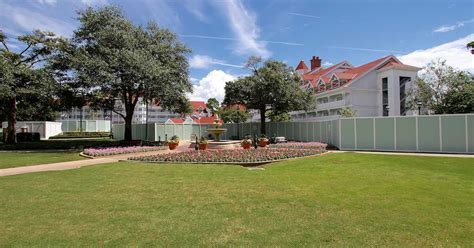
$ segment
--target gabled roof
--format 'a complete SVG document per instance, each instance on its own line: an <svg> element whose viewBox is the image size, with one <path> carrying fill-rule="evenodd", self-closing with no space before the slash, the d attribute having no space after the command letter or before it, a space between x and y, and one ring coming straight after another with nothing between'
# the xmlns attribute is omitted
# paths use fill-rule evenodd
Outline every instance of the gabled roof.
<svg viewBox="0 0 474 248"><path fill-rule="evenodd" d="M308 68L306 64L305 64L303 60L301 60L297 66L295 70L308 70Z"/></svg>
<svg viewBox="0 0 474 248"><path fill-rule="evenodd" d="M378 71L382 71L394 68L395 69L410 70L417 71L421 69L421 68L413 66L403 64L391 61L382 66L383 67L378 68Z"/></svg>
<svg viewBox="0 0 474 248"><path fill-rule="evenodd" d="M171 118L166 122L170 122L176 124L180 124L184 123L184 120L180 118Z"/></svg>
<svg viewBox="0 0 474 248"><path fill-rule="evenodd" d="M307 73L308 74L303 75L303 79L306 80L313 79L317 79L322 76L324 76L329 73L336 69L345 62L341 62L341 63L336 64L329 67L321 70L315 73L311 74L311 72Z"/></svg>
<svg viewBox="0 0 474 248"><path fill-rule="evenodd" d="M198 124L213 124L215 119L214 115L209 117L193 118L194 122ZM219 123L223 124L223 123L222 119L219 119Z"/></svg>
<svg viewBox="0 0 474 248"><path fill-rule="evenodd" d="M200 106L203 110L206 109L206 103L203 101L190 101L193 108L194 109L196 109L194 110L198 109Z"/></svg>
<svg viewBox="0 0 474 248"><path fill-rule="evenodd" d="M406 65L401 62L394 56L390 55L391 56L386 56L370 62L357 67L353 67L346 61L341 62L327 68L310 71L302 75L302 79L309 81L313 88L317 87L320 82L329 83L333 77L335 77L346 82L344 85L348 85L347 83L353 82L362 77L369 72L375 70L381 71L386 70L393 68L407 70L418 71L420 68L412 66Z"/></svg>
<svg viewBox="0 0 474 248"><path fill-rule="evenodd" d="M388 56L381 58L368 63L357 67L352 68L344 72L346 73L360 75L368 71L390 57L391 56Z"/></svg>

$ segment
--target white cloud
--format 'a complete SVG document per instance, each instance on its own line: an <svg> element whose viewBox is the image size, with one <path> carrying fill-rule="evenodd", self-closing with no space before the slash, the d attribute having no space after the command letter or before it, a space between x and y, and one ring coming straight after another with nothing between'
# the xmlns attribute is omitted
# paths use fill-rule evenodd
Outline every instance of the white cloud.
<svg viewBox="0 0 474 248"><path fill-rule="evenodd" d="M287 13L290 15L297 16L312 18L316 18L318 19L322 17L306 14L291 12Z"/></svg>
<svg viewBox="0 0 474 248"><path fill-rule="evenodd" d="M449 32L455 30L464 26L467 24L472 23L474 22L474 19L470 19L470 20L461 21L457 23L454 25L444 25L437 28L432 32Z"/></svg>
<svg viewBox="0 0 474 248"><path fill-rule="evenodd" d="M223 40L236 41L240 41L239 39L235 38L226 37L218 36L198 35L196 34L180 34L181 37L194 38L204 39ZM304 44L300 43L291 42L283 41L261 40L260 41L262 42L276 44L294 46L304 46Z"/></svg>
<svg viewBox="0 0 474 248"><path fill-rule="evenodd" d="M326 62L323 63L323 67L329 67L333 65L334 65L334 63L326 61Z"/></svg>
<svg viewBox="0 0 474 248"><path fill-rule="evenodd" d="M225 61L220 60L204 55L194 55L190 60L190 67L192 68L203 69L208 68L212 65L218 65L231 67L242 68L244 67L241 65L230 64L225 62Z"/></svg>
<svg viewBox="0 0 474 248"><path fill-rule="evenodd" d="M195 17L201 21L207 22L208 20L205 9L205 4L203 0L184 0L183 3L183 4L187 11L194 15Z"/></svg>
<svg viewBox="0 0 474 248"><path fill-rule="evenodd" d="M235 50L238 54L247 55L258 55L267 58L271 56L271 52L266 48L266 42L259 40L260 30L256 23L257 16L250 10L246 8L240 0L229 0L227 1L223 1L224 11L227 16L231 28L235 35L238 40Z"/></svg>
<svg viewBox="0 0 474 248"><path fill-rule="evenodd" d="M55 5L57 2L57 0L37 0L38 3L42 4Z"/></svg>
<svg viewBox="0 0 474 248"><path fill-rule="evenodd" d="M53 31L55 34L65 36L70 36L75 27L70 23L35 12L31 10L20 7L0 3L0 9L3 9L0 13L0 17L3 17L8 20L13 22L18 25L21 29L25 31L30 32L35 29L40 29L46 31Z"/></svg>
<svg viewBox="0 0 474 248"><path fill-rule="evenodd" d="M466 70L470 71L474 73L474 55L472 55L470 51L466 49L466 44L474 39L474 34L471 34L463 38L434 47L422 50L417 50L408 54L398 57L403 63L419 67L423 67L428 63L432 61L437 59L446 60L447 64L455 68L462 70Z"/></svg>
<svg viewBox="0 0 474 248"><path fill-rule="evenodd" d="M191 100L198 100L207 101L207 99L214 97L220 102L224 99L225 91L224 87L226 82L235 80L236 78L235 76L228 74L221 70L214 70L210 72L195 85L193 87L193 94L190 96Z"/></svg>

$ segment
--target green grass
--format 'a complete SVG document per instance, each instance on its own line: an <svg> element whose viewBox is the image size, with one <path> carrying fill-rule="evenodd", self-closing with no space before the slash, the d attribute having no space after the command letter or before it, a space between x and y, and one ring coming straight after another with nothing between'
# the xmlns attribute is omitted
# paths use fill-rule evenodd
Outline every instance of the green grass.
<svg viewBox="0 0 474 248"><path fill-rule="evenodd" d="M265 170L249 170L243 167L224 165L158 165L127 162L87 167L75 170L20 175L0 178L0 246L168 246L176 247L205 246L281 246L285 247L318 246L342 246L346 247L389 246L401 247L410 246L472 246L474 230L473 205L474 160L459 158L389 156L346 153L281 162L266 166Z"/></svg>
<svg viewBox="0 0 474 248"><path fill-rule="evenodd" d="M16 167L32 165L62 162L84 159L83 157L79 156L79 151L71 151L53 152L45 151L39 152L33 151L35 152L0 152L0 169Z"/></svg>
<svg viewBox="0 0 474 248"><path fill-rule="evenodd" d="M115 141L108 138L103 138L101 139L83 139L77 140L79 139L71 140L45 140L34 142L18 142L17 144L13 145L6 144L0 143L0 150L36 150L61 149L65 150L68 149L81 150L85 147L89 147L108 146L119 143L118 141Z"/></svg>

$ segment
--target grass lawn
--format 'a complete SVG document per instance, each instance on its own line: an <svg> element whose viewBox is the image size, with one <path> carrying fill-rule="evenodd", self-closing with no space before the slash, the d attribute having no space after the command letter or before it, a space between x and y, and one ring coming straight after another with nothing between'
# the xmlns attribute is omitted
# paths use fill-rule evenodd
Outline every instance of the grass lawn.
<svg viewBox="0 0 474 248"><path fill-rule="evenodd" d="M266 166L265 170L249 170L240 166L218 165L157 165L126 162L88 167L75 170L20 175L0 178L0 246L175 246L365 246L472 246L474 233L473 200L474 160L462 158L391 156L347 153L282 162Z"/></svg>
<svg viewBox="0 0 474 248"><path fill-rule="evenodd" d="M66 151L60 152L46 151L38 152L0 152L0 169L16 167L32 165L52 163L70 161L84 159L83 157L79 156L79 151Z"/></svg>

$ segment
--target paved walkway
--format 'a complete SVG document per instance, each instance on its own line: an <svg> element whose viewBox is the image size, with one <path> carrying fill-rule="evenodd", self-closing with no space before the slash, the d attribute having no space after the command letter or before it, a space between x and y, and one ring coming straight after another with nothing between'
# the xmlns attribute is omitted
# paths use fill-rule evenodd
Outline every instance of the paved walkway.
<svg viewBox="0 0 474 248"><path fill-rule="evenodd" d="M189 142L184 142L174 151L167 150L147 152L142 153L126 154L107 157L73 161L38 165L20 167L0 169L0 177L5 176L48 171L56 171L74 169L80 168L86 166L117 162L121 160L126 160L130 157L150 155L173 152L179 152L193 150L192 148L189 148ZM474 155L464 154L448 154L426 153L411 153L389 152L379 152L357 151L330 151L337 153L352 152L366 154L400 155L409 156L420 156L443 157L473 158L474 158Z"/></svg>
<svg viewBox="0 0 474 248"><path fill-rule="evenodd" d="M140 153L126 154L118 155L107 157L64 162L45 164L19 167L0 169L0 177L14 175L30 173L39 172L52 171L56 171L74 169L80 168L86 166L96 165L101 164L118 162L121 160L126 160L130 157L159 154L164 153L175 152L179 152L189 150L189 143L183 142L177 149L173 151L167 150L156 151Z"/></svg>

